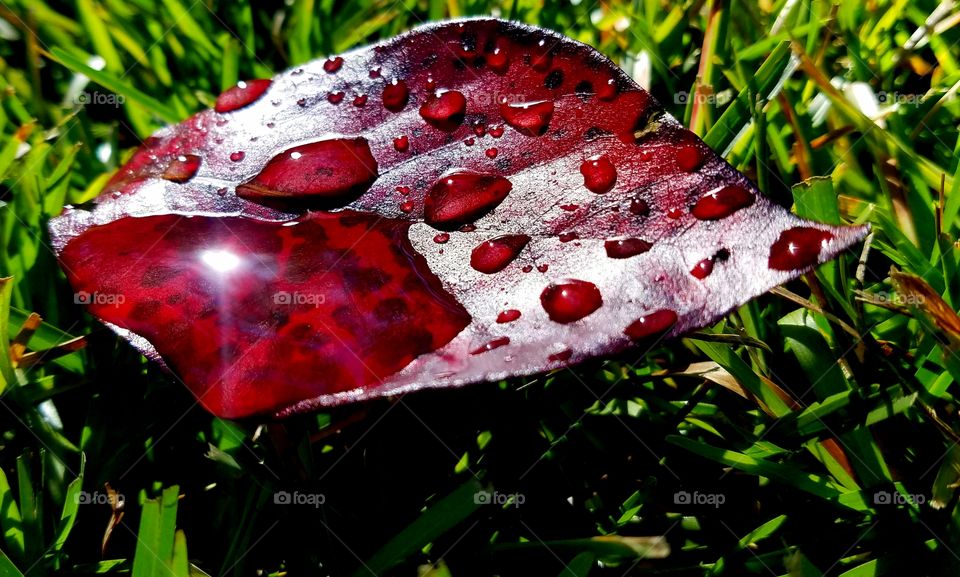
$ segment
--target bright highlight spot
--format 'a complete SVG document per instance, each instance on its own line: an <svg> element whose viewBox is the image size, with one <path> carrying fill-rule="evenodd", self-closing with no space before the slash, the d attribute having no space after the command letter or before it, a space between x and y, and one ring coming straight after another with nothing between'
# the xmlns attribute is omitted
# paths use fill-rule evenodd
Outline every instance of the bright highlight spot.
<svg viewBox="0 0 960 577"><path fill-rule="evenodd" d="M237 268L240 264L240 258L232 252L225 250L206 250L201 253L200 257L203 263L215 271L222 273L228 272Z"/></svg>

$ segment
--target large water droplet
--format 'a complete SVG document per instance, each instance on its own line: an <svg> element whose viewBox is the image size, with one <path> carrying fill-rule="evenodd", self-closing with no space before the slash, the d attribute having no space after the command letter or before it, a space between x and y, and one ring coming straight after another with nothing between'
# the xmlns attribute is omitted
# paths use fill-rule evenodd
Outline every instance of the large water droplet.
<svg viewBox="0 0 960 577"><path fill-rule="evenodd" d="M474 248L471 254L470 264L476 271L491 275L502 270L516 258L529 241L531 237L521 234L500 236L482 243Z"/></svg>
<svg viewBox="0 0 960 577"><path fill-rule="evenodd" d="M378 176L378 165L372 154L365 138L356 138L326 140L294 147L283 152L271 159L259 174L250 181L237 187L237 195L248 200L279 200L316 199L330 203L342 204L344 200L349 200L366 191Z"/></svg>
<svg viewBox="0 0 960 577"><path fill-rule="evenodd" d="M484 353L509 344L510 342L509 337L504 336L495 338L476 349L470 352L472 355L476 355Z"/></svg>
<svg viewBox="0 0 960 577"><path fill-rule="evenodd" d="M554 110L554 103L550 101L544 101L525 103L512 103L505 99L499 105L500 114L509 125L522 134L529 136L539 136L546 132Z"/></svg>
<svg viewBox="0 0 960 577"><path fill-rule="evenodd" d="M394 145L395 149L399 152L406 152L409 148L409 139L406 135L402 135L394 138Z"/></svg>
<svg viewBox="0 0 960 577"><path fill-rule="evenodd" d="M492 51L486 55L486 60L488 65L496 74L501 75L505 74L509 67L510 62L509 55L509 45L505 38L498 38L495 43Z"/></svg>
<svg viewBox="0 0 960 577"><path fill-rule="evenodd" d="M649 251L652 246L649 242L639 238L627 238L619 239L607 240L604 244L607 256L616 259L624 259L639 255Z"/></svg>
<svg viewBox="0 0 960 577"><path fill-rule="evenodd" d="M819 261L821 251L834 236L832 233L811 227L794 227L783 232L772 246L769 257L768 266L772 269L784 271L790 271L816 265Z"/></svg>
<svg viewBox="0 0 960 577"><path fill-rule="evenodd" d="M754 201L754 195L742 187L735 185L728 185L710 191L698 201L691 211L696 218L702 220L715 220L723 218L732 214L738 210L751 205Z"/></svg>
<svg viewBox="0 0 960 577"><path fill-rule="evenodd" d="M703 161L703 156L699 148L693 144L684 144L677 147L676 156L677 164L680 170L686 172L691 172L697 169Z"/></svg>
<svg viewBox="0 0 960 577"><path fill-rule="evenodd" d="M591 314L602 306L602 297L598 288L592 283L580 280L570 279L557 284L553 284L544 289L540 297L541 303L551 320L565 324L579 320Z"/></svg>
<svg viewBox="0 0 960 577"><path fill-rule="evenodd" d="M214 107L215 111L221 113L228 112L242 108L250 104L259 99L272 83L270 79L260 79L256 80L241 81L218 96Z"/></svg>
<svg viewBox="0 0 960 577"><path fill-rule="evenodd" d="M426 223L439 228L455 228L459 225L469 223L484 215L501 203L509 193L512 188L510 181L500 176L463 171L449 174L442 177L431 188L424 201L425 219Z"/></svg>
<svg viewBox="0 0 960 577"><path fill-rule="evenodd" d="M463 94L458 91L450 90L429 98L420 108L420 115L431 125L441 130L449 132L456 130L463 121L466 110L466 100Z"/></svg>
<svg viewBox="0 0 960 577"><path fill-rule="evenodd" d="M405 81L395 79L384 88L382 96L383 104L386 109L392 112L399 112L406 106L409 96L409 91Z"/></svg>
<svg viewBox="0 0 960 577"><path fill-rule="evenodd" d="M580 167L580 171L584 178L584 186L592 192L599 194L606 193L614 186L617 176L617 171L610 159L605 155L599 155L585 160Z"/></svg>
<svg viewBox="0 0 960 577"><path fill-rule="evenodd" d="M180 155L174 158L167 167L162 175L164 179L179 183L186 182L195 175L201 163L201 157L191 154L185 155Z"/></svg>
<svg viewBox="0 0 960 577"><path fill-rule="evenodd" d="M624 331L627 336L636 341L641 341L664 333L676 324L678 317L676 312L668 309L660 309L652 312L639 318L628 326Z"/></svg>
<svg viewBox="0 0 960 577"><path fill-rule="evenodd" d="M500 312L497 317L496 320L497 323L502 324L513 322L521 317L521 311L514 309L507 309Z"/></svg>

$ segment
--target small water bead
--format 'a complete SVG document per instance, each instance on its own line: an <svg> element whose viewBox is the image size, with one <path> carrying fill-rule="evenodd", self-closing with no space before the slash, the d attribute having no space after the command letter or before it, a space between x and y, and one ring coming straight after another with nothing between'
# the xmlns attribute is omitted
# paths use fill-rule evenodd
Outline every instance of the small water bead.
<svg viewBox="0 0 960 577"><path fill-rule="evenodd" d="M495 42L493 49L487 54L486 59L487 64L492 71L499 75L503 75L507 72L510 63L509 56L509 44L504 38L498 38Z"/></svg>
<svg viewBox="0 0 960 577"><path fill-rule="evenodd" d="M359 94L354 98L353 105L356 107L361 107L365 106L368 100L368 96L365 94Z"/></svg>
<svg viewBox="0 0 960 577"><path fill-rule="evenodd" d="M307 102L305 98L302 98L297 100L297 105L301 107L305 107Z"/></svg>
<svg viewBox="0 0 960 577"><path fill-rule="evenodd" d="M521 311L514 309L507 309L500 312L497 317L496 320L497 323L502 324L513 322L521 317Z"/></svg>
<svg viewBox="0 0 960 577"><path fill-rule="evenodd" d="M676 159L678 167L681 171L687 172L691 172L697 169L703 163L703 155L699 147L693 144L684 144L676 147Z"/></svg>
<svg viewBox="0 0 960 577"><path fill-rule="evenodd" d="M231 161L236 162L242 161L245 157L245 152L243 151L236 151L231 153L229 157Z"/></svg>
<svg viewBox="0 0 960 577"><path fill-rule="evenodd" d="M460 126L464 119L466 108L466 99L462 93L453 89L431 97L426 100L419 110L420 115L430 125L447 132L451 132Z"/></svg>
<svg viewBox="0 0 960 577"><path fill-rule="evenodd" d="M586 317L602 307L602 297L600 291L593 283L575 279L571 279L556 284L552 284L545 288L540 297L541 304L551 320L564 324L571 323Z"/></svg>
<svg viewBox="0 0 960 577"><path fill-rule="evenodd" d="M533 270L533 266L531 265L524 265L521 269L522 272L524 273L528 273L532 271Z"/></svg>
<svg viewBox="0 0 960 577"><path fill-rule="evenodd" d="M560 363L568 361L572 357L573 351L569 349L564 349L564 350L548 355L548 362L555 363Z"/></svg>
<svg viewBox="0 0 960 577"><path fill-rule="evenodd" d="M338 104L345 98L345 93L341 91L332 92L328 93L327 98L328 102L332 104Z"/></svg>
<svg viewBox="0 0 960 577"><path fill-rule="evenodd" d="M392 112L401 112L408 102L409 96L409 90L405 81L396 79L384 88L382 96L383 105L388 110Z"/></svg>
<svg viewBox="0 0 960 577"><path fill-rule="evenodd" d="M456 226L469 223L491 211L503 201L512 189L512 184L503 176L461 171L448 174L434 184L426 196L424 206L426 223L438 227Z"/></svg>
<svg viewBox="0 0 960 577"><path fill-rule="evenodd" d="M381 71L380 67L375 69L371 69L369 72L369 78L374 79L380 78L381 76Z"/></svg>
<svg viewBox="0 0 960 577"><path fill-rule="evenodd" d="M672 219L680 219L683 215L683 210L675 207L668 210L667 216Z"/></svg>
<svg viewBox="0 0 960 577"><path fill-rule="evenodd" d="M396 191L401 194L404 195L408 195L410 192L410 187L401 185L396 187Z"/></svg>
<svg viewBox="0 0 960 577"><path fill-rule="evenodd" d="M615 98L619 91L616 79L611 78L606 81L599 84L597 90L597 96L600 100L609 101Z"/></svg>
<svg viewBox="0 0 960 577"><path fill-rule="evenodd" d="M598 155L585 160L580 167L580 172L584 179L584 186L589 190L597 194L602 194L607 192L612 189L616 181L617 175L617 171L610 159L605 155Z"/></svg>
<svg viewBox="0 0 960 577"><path fill-rule="evenodd" d="M791 271L805 268L816 265L819 261L820 253L834 237L832 233L811 227L794 227L783 232L772 246L767 264L772 270Z"/></svg>
<svg viewBox="0 0 960 577"><path fill-rule="evenodd" d="M399 152L406 152L409 148L409 139L406 135L402 135L394 138L394 148Z"/></svg>
<svg viewBox="0 0 960 577"><path fill-rule="evenodd" d="M476 231L476 226L471 223L467 223L469 224L464 224L457 229L461 232L466 233L471 233L475 231Z"/></svg>
<svg viewBox="0 0 960 577"><path fill-rule="evenodd" d="M636 199L632 199L629 207L629 211L633 214L639 216L648 216L650 209L648 203L642 199L638 199L634 198Z"/></svg>
<svg viewBox="0 0 960 577"><path fill-rule="evenodd" d="M691 210L693 216L700 220L717 220L728 216L741 209L751 205L754 201L754 195L739 185L728 185L720 187L709 192L699 200Z"/></svg>
<svg viewBox="0 0 960 577"><path fill-rule="evenodd" d="M471 351L471 355L477 355L496 349L509 344L510 342L509 337L504 336L493 339L475 350Z"/></svg>
<svg viewBox="0 0 960 577"><path fill-rule="evenodd" d="M499 138L503 136L504 132L504 127L501 125L497 125L489 127L488 132L491 137L495 138Z"/></svg>
<svg viewBox="0 0 960 577"><path fill-rule="evenodd" d="M411 213L414 209L414 205L413 201L407 200L400 205L400 210L405 213Z"/></svg>
<svg viewBox="0 0 960 577"><path fill-rule="evenodd" d="M199 156L190 154L180 155L174 158L167 167L161 177L172 182L182 183L187 181L195 175L199 168L202 160Z"/></svg>
<svg viewBox="0 0 960 577"><path fill-rule="evenodd" d="M508 124L520 133L529 136L540 136L546 132L554 111L554 103L550 101L544 101L525 103L511 103L505 97L501 102L499 108L500 114Z"/></svg>
<svg viewBox="0 0 960 577"><path fill-rule="evenodd" d="M652 337L661 335L667 331L675 325L678 319L677 312L667 309L660 309L647 314L639 318L629 325L623 332L634 341L642 341Z"/></svg>
<svg viewBox="0 0 960 577"><path fill-rule="evenodd" d="M466 146L473 146L475 143L475 139L472 137L468 137L463 141Z"/></svg>
<svg viewBox="0 0 960 577"><path fill-rule="evenodd" d="M324 71L330 74L336 73L342 66L344 61L342 57L337 56L328 59L324 62L323 67Z"/></svg>
<svg viewBox="0 0 960 577"><path fill-rule="evenodd" d="M712 273L714 266L714 262L713 258L708 258L697 262L689 273L696 278L702 280Z"/></svg>
<svg viewBox="0 0 960 577"><path fill-rule="evenodd" d="M560 209L568 212L572 212L577 210L579 209L579 205L575 204L563 204L559 205Z"/></svg>
<svg viewBox="0 0 960 577"><path fill-rule="evenodd" d="M530 236L519 234L521 235L506 235L495 238L482 243L473 249L470 261L471 267L480 272L487 274L491 274L501 271L517 257L530 240Z"/></svg>
<svg viewBox="0 0 960 577"><path fill-rule="evenodd" d="M606 253L609 258L620 259L630 258L644 253L649 251L653 244L640 238L626 238L624 239L615 239L605 241L604 246Z"/></svg>
<svg viewBox="0 0 960 577"><path fill-rule="evenodd" d="M433 241L438 244L443 244L447 243L450 239L450 233L443 232L434 236Z"/></svg>
<svg viewBox="0 0 960 577"><path fill-rule="evenodd" d="M545 273L549 270L549 265L547 264L541 264L537 266L537 268L538 272Z"/></svg>
<svg viewBox="0 0 960 577"><path fill-rule="evenodd" d="M474 134L478 137L483 137L486 133L486 125L481 122L476 122L473 128Z"/></svg>
<svg viewBox="0 0 960 577"><path fill-rule="evenodd" d="M579 235L575 232L564 232L559 235L560 242L565 243L575 240L579 239Z"/></svg>
<svg viewBox="0 0 960 577"><path fill-rule="evenodd" d="M490 148L485 151L485 154L488 158L493 159L497 157L498 153L498 152L497 148Z"/></svg>
<svg viewBox="0 0 960 577"><path fill-rule="evenodd" d="M262 96L271 85L272 81L268 79L257 79L259 80L240 81L234 86L228 89L219 95L215 103L214 110L221 113L229 112L242 108L251 104Z"/></svg>

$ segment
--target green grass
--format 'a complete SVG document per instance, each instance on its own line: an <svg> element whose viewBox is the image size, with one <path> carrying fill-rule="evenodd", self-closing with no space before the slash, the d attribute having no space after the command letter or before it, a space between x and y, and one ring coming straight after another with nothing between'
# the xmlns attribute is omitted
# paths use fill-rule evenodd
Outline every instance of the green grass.
<svg viewBox="0 0 960 577"><path fill-rule="evenodd" d="M960 232L960 101L960 17L955 6L923 28L940 3L934 0L661 2L551 2L296 0L283 4L169 0L4 0L0 16L0 277L0 333L0 366L0 575L407 575L597 575L788 575L795 576L956 575L960 564L960 416L955 395L960 395L958 239ZM869 254L853 252L745 306L715 326L642 355L639 351L538 378L421 394L272 423L223 421L200 410L187 391L78 308L49 248L44 224L67 204L87 202L147 134L207 106L225 86L398 33L428 20L493 12L554 29L595 46L630 70L646 69L653 95L778 202L811 219L872 224ZM475 502L478 491L512 498L503 507ZM881 101L882 117L877 120L854 88ZM275 504L276 495L287 495L301 505Z"/></svg>

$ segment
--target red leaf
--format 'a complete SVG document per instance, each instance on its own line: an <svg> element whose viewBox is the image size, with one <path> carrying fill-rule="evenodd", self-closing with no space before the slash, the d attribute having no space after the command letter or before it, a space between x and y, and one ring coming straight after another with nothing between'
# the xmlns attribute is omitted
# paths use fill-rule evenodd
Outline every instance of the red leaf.
<svg viewBox="0 0 960 577"><path fill-rule="evenodd" d="M226 417L292 412L428 387L445 387L548 370L709 324L740 304L832 257L865 235L866 228L838 228L804 221L763 199L755 187L667 114L619 69L591 48L546 31L489 19L426 26L375 47L365 48L226 91L216 106L153 136L116 175L91 210L69 209L50 225L68 279L96 315L179 376L211 412Z"/></svg>

